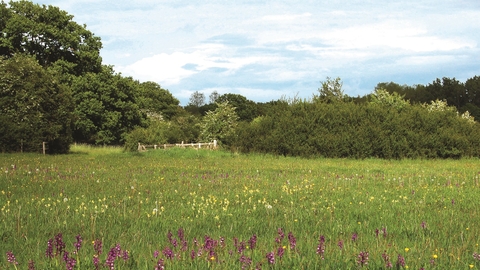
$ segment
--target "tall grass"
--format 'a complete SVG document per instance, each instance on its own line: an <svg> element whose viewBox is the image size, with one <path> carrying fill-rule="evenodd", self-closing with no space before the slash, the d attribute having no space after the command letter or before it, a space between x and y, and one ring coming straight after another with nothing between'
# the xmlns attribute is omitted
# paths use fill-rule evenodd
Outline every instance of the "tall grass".
<svg viewBox="0 0 480 270"><path fill-rule="evenodd" d="M37 269L64 269L66 264L59 255L46 258L47 241L62 233L65 249L77 262L76 269L95 269L93 259L95 253L92 242L97 240L103 244L103 253L97 257L104 266L110 248L117 244L130 255L126 262L119 258L114 262L117 269L153 269L162 258L167 269L202 269L206 268L233 269L260 267L264 269L357 269L363 266L361 255L368 253L368 269L386 269L386 254L394 267L415 269L460 269L480 266L474 252L479 252L480 219L478 202L480 163L477 159L459 160L400 160L299 159L259 155L238 155L220 151L181 149L159 150L133 154L116 149L75 146L71 155L47 156L31 154L0 155L0 207L1 223L0 268L14 269L14 265L7 261L7 251L13 253L20 269L26 269L29 261L33 260ZM76 255L72 255L78 234L83 238L83 246ZM184 238L177 233L180 227L184 232ZM256 235L256 246L249 247ZM274 265L268 262L274 256ZM293 237L288 239L289 231Z"/></svg>

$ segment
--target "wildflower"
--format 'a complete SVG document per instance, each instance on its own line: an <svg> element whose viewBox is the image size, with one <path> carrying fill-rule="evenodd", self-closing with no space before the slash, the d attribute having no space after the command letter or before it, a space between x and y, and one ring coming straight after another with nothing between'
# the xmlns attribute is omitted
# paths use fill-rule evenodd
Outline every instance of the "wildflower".
<svg viewBox="0 0 480 270"><path fill-rule="evenodd" d="M221 237L220 240L220 245L223 249L226 245L225 242L225 238L223 237Z"/></svg>
<svg viewBox="0 0 480 270"><path fill-rule="evenodd" d="M320 255L322 259L324 259L325 247L325 238L322 234L319 239L319 244L318 244L316 253Z"/></svg>
<svg viewBox="0 0 480 270"><path fill-rule="evenodd" d="M112 248L109 252L107 258L105 262L105 265L108 269L113 270L114 268L114 262L116 258L116 253L115 248Z"/></svg>
<svg viewBox="0 0 480 270"><path fill-rule="evenodd" d="M164 267L164 261L165 260L161 259L160 260L159 259L155 268L155 270L162 270L166 269Z"/></svg>
<svg viewBox="0 0 480 270"><path fill-rule="evenodd" d="M127 250L124 250L122 253L122 258L125 262L126 261L129 259L129 254Z"/></svg>
<svg viewBox="0 0 480 270"><path fill-rule="evenodd" d="M253 250L255 248L257 240L257 237L254 233L253 235L249 240L248 242L249 244L250 249Z"/></svg>
<svg viewBox="0 0 480 270"><path fill-rule="evenodd" d="M366 265L368 265L369 255L369 253L365 251L361 251L357 257L357 263L362 267Z"/></svg>
<svg viewBox="0 0 480 270"><path fill-rule="evenodd" d="M398 266L405 267L406 264L405 261L404 257L399 254L397 258L397 260L396 265Z"/></svg>
<svg viewBox="0 0 480 270"><path fill-rule="evenodd" d="M386 252L385 250L383 254L382 252L382 257L385 263L385 267L388 268L392 268L393 266L391 262L390 263L390 259L389 257L386 253Z"/></svg>
<svg viewBox="0 0 480 270"><path fill-rule="evenodd" d="M213 248L214 246L214 240L208 236L205 236L204 239L204 249L209 250Z"/></svg>
<svg viewBox="0 0 480 270"><path fill-rule="evenodd" d="M76 264L76 259L72 258L67 258L66 265L66 269L69 270L73 270Z"/></svg>
<svg viewBox="0 0 480 270"><path fill-rule="evenodd" d="M269 252L271 253L267 253L266 257L269 264L274 264L275 262L275 257L274 252Z"/></svg>
<svg viewBox="0 0 480 270"><path fill-rule="evenodd" d="M7 257L7 261L12 264L17 265L18 265L18 262L17 262L15 257L12 251L7 251L9 252L6 252Z"/></svg>
<svg viewBox="0 0 480 270"><path fill-rule="evenodd" d="M82 243L83 241L81 236L79 235L77 235L76 238L77 241L74 244L75 249L74 254L77 254L79 251L82 245Z"/></svg>
<svg viewBox="0 0 480 270"><path fill-rule="evenodd" d="M158 249L157 251L156 249L153 254L154 258L156 259L158 257L159 253Z"/></svg>
<svg viewBox="0 0 480 270"><path fill-rule="evenodd" d="M340 240L337 245L340 249L341 251L343 248L343 242L344 241Z"/></svg>
<svg viewBox="0 0 480 270"><path fill-rule="evenodd" d="M275 239L275 242L280 243L281 243L281 242L284 238L285 235L282 229L283 228L279 228L277 232L278 232L278 235L279 237Z"/></svg>
<svg viewBox="0 0 480 270"><path fill-rule="evenodd" d="M405 252L409 252L410 249L407 247L403 250L405 250Z"/></svg>
<svg viewBox="0 0 480 270"><path fill-rule="evenodd" d="M438 255L434 254L432 257L433 259L437 259L438 257Z"/></svg>
<svg viewBox="0 0 480 270"><path fill-rule="evenodd" d="M174 256L174 254L172 250L168 247L166 247L162 252L168 259L172 259Z"/></svg>
<svg viewBox="0 0 480 270"><path fill-rule="evenodd" d="M290 245L290 249L293 250L295 249L296 245L296 238L294 237L292 232L289 232L288 237L288 238Z"/></svg>
<svg viewBox="0 0 480 270"><path fill-rule="evenodd" d="M35 265L33 260L30 260L28 263L28 270L35 270Z"/></svg>
<svg viewBox="0 0 480 270"><path fill-rule="evenodd" d="M357 233L353 233L352 235L352 239L351 237L352 241L356 242L354 241L356 241L358 237Z"/></svg>
<svg viewBox="0 0 480 270"><path fill-rule="evenodd" d="M426 229L427 225L425 221L423 221L420 226L421 226L422 229Z"/></svg>
<svg viewBox="0 0 480 270"><path fill-rule="evenodd" d="M211 260L214 260L216 255L215 251L213 250L215 249L211 249L209 252L209 256Z"/></svg>
<svg viewBox="0 0 480 270"><path fill-rule="evenodd" d="M61 233L57 234L55 237L55 239L56 255L60 255L65 249L65 243L63 241L63 237Z"/></svg>
<svg viewBox="0 0 480 270"><path fill-rule="evenodd" d="M241 241L239 244L237 249L238 253L244 253L242 252L246 249L246 245L245 241Z"/></svg>
<svg viewBox="0 0 480 270"><path fill-rule="evenodd" d="M470 269L474 268L474 266L475 265L471 264L469 266Z"/></svg>
<svg viewBox="0 0 480 270"><path fill-rule="evenodd" d="M94 265L96 270L100 269L99 268L99 260L98 255L94 255L92 261L93 259L93 263Z"/></svg>
<svg viewBox="0 0 480 270"><path fill-rule="evenodd" d="M283 258L282 257L284 254L284 250L286 250L282 247L279 247L277 250L277 255L279 258Z"/></svg>
<svg viewBox="0 0 480 270"><path fill-rule="evenodd" d="M173 235L170 230L167 235L167 239L168 238L170 243L176 248L178 244L176 239L173 238Z"/></svg>
<svg viewBox="0 0 480 270"><path fill-rule="evenodd" d="M101 255L102 253L102 241L98 239L97 238L94 242L94 249L97 254L97 255Z"/></svg>
<svg viewBox="0 0 480 270"><path fill-rule="evenodd" d="M386 227L383 227L382 230L383 237L386 238L387 236L387 231Z"/></svg>
<svg viewBox="0 0 480 270"><path fill-rule="evenodd" d="M244 269L248 269L251 263L252 263L252 259L248 257L247 257L244 255L243 254L240 258L240 262L242 263L242 270Z"/></svg>
<svg viewBox="0 0 480 270"><path fill-rule="evenodd" d="M184 232L183 228L179 228L177 232L177 234L179 238L181 241L185 240L184 236Z"/></svg>
<svg viewBox="0 0 480 270"><path fill-rule="evenodd" d="M53 239L49 239L47 243L47 248L45 254L46 257L48 258L52 258L54 257L53 252Z"/></svg>
<svg viewBox="0 0 480 270"><path fill-rule="evenodd" d="M64 263L68 263L69 256L69 252L65 251L63 255L63 260L66 262Z"/></svg>
<svg viewBox="0 0 480 270"><path fill-rule="evenodd" d="M196 255L196 254L195 250L192 250L190 254L190 257L193 261L195 259Z"/></svg>

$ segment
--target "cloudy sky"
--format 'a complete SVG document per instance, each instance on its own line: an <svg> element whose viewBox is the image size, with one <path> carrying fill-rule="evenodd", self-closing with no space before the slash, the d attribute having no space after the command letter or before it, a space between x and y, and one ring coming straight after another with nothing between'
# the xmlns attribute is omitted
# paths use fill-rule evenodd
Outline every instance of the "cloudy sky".
<svg viewBox="0 0 480 270"><path fill-rule="evenodd" d="M284 0L205 0L201 1L157 0L35 0L36 3L57 6L73 15L76 22L82 24L102 39L103 47L101 54L104 64L114 65L116 71L142 81L156 81L186 105L192 92L197 91L205 93L206 98L214 90L220 93L237 93L257 102L295 96L310 98L327 77L340 77L344 84L345 93L351 96L364 95L372 92L377 83L392 81L401 84L428 84L437 78L454 77L461 81L480 74L480 0L400 0L396 1L374 0L306 0L302 1Z"/></svg>

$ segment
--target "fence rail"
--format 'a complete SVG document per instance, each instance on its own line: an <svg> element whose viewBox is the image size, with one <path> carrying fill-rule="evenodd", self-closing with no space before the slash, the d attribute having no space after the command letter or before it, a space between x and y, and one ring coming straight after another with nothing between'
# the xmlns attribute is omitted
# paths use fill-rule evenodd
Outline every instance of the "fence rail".
<svg viewBox="0 0 480 270"><path fill-rule="evenodd" d="M185 143L182 141L181 143L173 144L162 144L148 145L144 145L139 142L138 145L138 151L146 151L148 147L149 148L158 149L166 149L175 147L179 147L183 148L190 147L198 149L204 148L209 149L217 149L217 142L215 139L213 142L205 143Z"/></svg>

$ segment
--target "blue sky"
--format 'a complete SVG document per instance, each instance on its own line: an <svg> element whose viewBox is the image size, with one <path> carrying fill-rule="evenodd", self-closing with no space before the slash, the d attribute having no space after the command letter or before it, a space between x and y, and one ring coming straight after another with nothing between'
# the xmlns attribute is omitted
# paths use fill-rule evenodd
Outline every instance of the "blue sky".
<svg viewBox="0 0 480 270"><path fill-rule="evenodd" d="M410 1L358 0L299 1L239 0L234 1L208 0L201 1L151 0L126 1L122 0L35 0L36 3L57 6L74 16L74 22L87 25L87 29L101 37L103 44L101 54L104 64L114 65L116 71L142 81L155 81L186 105L192 92L197 91L205 93L206 98L214 90L221 94L228 93L241 94L254 101L261 102L296 96L309 99L317 90L326 77L341 77L345 93L351 96L364 95L372 92L377 83L392 81L401 84L428 84L437 78L454 77L461 81L480 74L480 0L414 0Z"/></svg>

